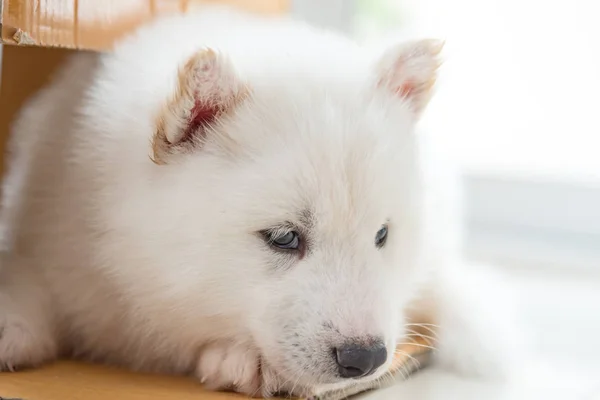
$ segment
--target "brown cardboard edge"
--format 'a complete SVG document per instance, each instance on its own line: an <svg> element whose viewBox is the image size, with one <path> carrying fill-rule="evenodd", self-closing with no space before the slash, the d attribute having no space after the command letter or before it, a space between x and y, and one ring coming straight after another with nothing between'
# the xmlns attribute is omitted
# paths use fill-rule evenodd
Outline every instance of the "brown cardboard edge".
<svg viewBox="0 0 600 400"><path fill-rule="evenodd" d="M82 44L75 34L73 43L57 43L59 42L45 43L39 39L32 37L30 33L21 29L18 22L11 20L9 13L8 0L0 0L0 44L52 48L71 49L93 51L103 51L110 50L116 41L134 31L136 27L148 22L150 19L155 18L158 14L153 15L148 19L141 19L136 23L128 24L129 28L126 30L122 30L120 34L103 42L99 42L95 44ZM231 0L224 2L229 4L233 7L240 7L250 12L268 15L276 15L285 13L290 11L292 7L291 0L270 0L269 5L254 6L250 6L251 2L247 2L239 0ZM188 0L183 1L184 8L178 11L186 14L187 9L190 5ZM213 0L204 0L202 4L206 6L220 2ZM165 15L178 12L172 10L161 14ZM111 27L107 32L113 32Z"/></svg>
<svg viewBox="0 0 600 400"><path fill-rule="evenodd" d="M0 44L5 45L28 47L51 48L90 51L95 51L100 52L104 51L103 49L73 44L60 44L56 43L46 44L40 43L34 39L25 31L0 22L0 29L1 33L0 38Z"/></svg>

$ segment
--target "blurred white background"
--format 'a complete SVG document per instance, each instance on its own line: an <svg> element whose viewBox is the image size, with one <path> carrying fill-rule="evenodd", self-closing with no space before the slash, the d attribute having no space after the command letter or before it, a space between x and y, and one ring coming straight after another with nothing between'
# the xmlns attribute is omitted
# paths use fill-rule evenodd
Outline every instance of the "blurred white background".
<svg viewBox="0 0 600 400"><path fill-rule="evenodd" d="M447 376L439 371L427 371L409 383L368 395L373 398L464 399L600 399L600 219L600 97L600 1L592 0L293 0L295 14L316 24L342 30L362 41L378 45L382 42L419 37L433 37L446 39L445 60L437 92L420 126L434 137L459 165L464 187L466 240L465 255L474 262L492 263L509 276L519 297L520 320L531 335L531 368L522 381L523 385L510 394L499 389Z"/></svg>

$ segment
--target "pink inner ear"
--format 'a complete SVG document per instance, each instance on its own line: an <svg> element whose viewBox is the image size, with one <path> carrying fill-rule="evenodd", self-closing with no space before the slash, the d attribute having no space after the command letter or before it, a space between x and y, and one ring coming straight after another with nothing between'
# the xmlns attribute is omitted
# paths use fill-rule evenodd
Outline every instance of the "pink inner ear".
<svg viewBox="0 0 600 400"><path fill-rule="evenodd" d="M412 93L414 91L415 87L414 83L410 81L408 81L397 87L395 91L398 95L404 98L409 97Z"/></svg>
<svg viewBox="0 0 600 400"><path fill-rule="evenodd" d="M184 141L188 141L192 139L195 134L205 135L201 128L208 126L215 120L219 111L219 107L214 105L210 105L205 102L197 101L191 112L191 117L183 138Z"/></svg>

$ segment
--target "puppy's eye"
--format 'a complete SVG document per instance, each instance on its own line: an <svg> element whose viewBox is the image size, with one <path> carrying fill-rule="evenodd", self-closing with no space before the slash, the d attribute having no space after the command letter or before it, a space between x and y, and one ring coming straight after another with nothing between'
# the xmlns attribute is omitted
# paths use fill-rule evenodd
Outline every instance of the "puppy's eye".
<svg viewBox="0 0 600 400"><path fill-rule="evenodd" d="M268 238L270 243L274 246L281 249L290 250L295 250L299 249L300 245L300 237L298 233L294 231L290 231L286 233L272 233L268 234Z"/></svg>
<svg viewBox="0 0 600 400"><path fill-rule="evenodd" d="M383 225L380 230L376 232L375 239L375 244L377 248L382 248L385 244L387 239L388 231L388 227L387 225Z"/></svg>

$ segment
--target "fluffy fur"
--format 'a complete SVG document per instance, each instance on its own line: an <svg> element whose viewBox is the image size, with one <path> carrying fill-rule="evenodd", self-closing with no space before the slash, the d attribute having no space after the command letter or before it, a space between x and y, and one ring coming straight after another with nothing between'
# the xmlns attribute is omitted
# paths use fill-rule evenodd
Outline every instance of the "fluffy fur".
<svg viewBox="0 0 600 400"><path fill-rule="evenodd" d="M299 394L343 385L330 350L350 340L382 339L388 350L388 362L367 380L384 375L396 345L410 335L410 319L440 324L439 361L464 372L486 372L503 377L510 349L497 302L486 301L486 290L472 298L472 281L461 272L453 200L434 185L445 180L430 168L414 125L427 101L438 65L439 42L427 41L401 44L376 57L347 39L284 19L251 16L225 9L212 9L156 21L119 44L110 54L79 54L27 105L14 127L9 170L5 181L3 212L4 246L0 271L0 368L11 369L38 365L66 355L166 373L193 374L212 389L232 388L245 393L268 395L283 389ZM299 230L305 238L303 253L273 250L261 232ZM373 242L383 223L389 225L389 240L380 250Z"/></svg>

